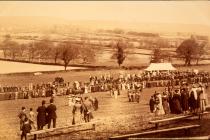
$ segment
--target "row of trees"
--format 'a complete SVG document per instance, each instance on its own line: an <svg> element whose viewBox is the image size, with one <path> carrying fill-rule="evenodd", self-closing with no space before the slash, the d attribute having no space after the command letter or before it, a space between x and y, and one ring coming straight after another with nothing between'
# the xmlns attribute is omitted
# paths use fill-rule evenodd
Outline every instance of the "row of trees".
<svg viewBox="0 0 210 140"><path fill-rule="evenodd" d="M173 57L184 60L185 67L186 66L190 66L193 60L197 61L196 62L196 65L198 65L199 61L202 59L203 55L207 54L207 52L205 49L208 44L208 42L207 41L203 41L199 42L194 36L191 36L191 38L185 40L181 43L173 54L172 51L164 51L160 49L163 48L168 48L169 46L169 45L165 40L161 40L161 39L157 41L155 47L153 48L153 52L151 56L151 62L154 63L159 63L165 60L171 62ZM129 48L129 44L128 42L124 43L122 41L118 41L115 46L116 50L113 56L117 59L117 64L118 62L119 66L123 63L126 57L127 53L126 54L126 49Z"/></svg>
<svg viewBox="0 0 210 140"><path fill-rule="evenodd" d="M26 60L30 62L34 61L34 59L50 60L50 62L52 61L56 64L61 61L66 69L70 62L77 59L81 59L84 63L89 62L93 62L95 59L95 51L93 47L84 40L79 44L71 41L54 42L46 38L39 41L33 41L25 44L21 44L14 41L12 39L9 35L6 35L4 40L1 45L4 54L4 58L9 59L16 60L20 59L21 60ZM161 39L156 42L155 47L153 51L152 58L151 62L156 63L160 62L166 59L170 62L172 57L176 57L184 60L187 66L191 65L192 60L196 60L196 65L205 53L205 47L207 42L198 43L198 41L193 37L190 38L183 41L176 50L176 55L172 55L169 51L162 51L161 48L166 48L170 46L167 41ZM126 58L128 54L128 50L132 45L126 39L112 42L111 47L114 49L112 58L116 59L119 66L121 66Z"/></svg>
<svg viewBox="0 0 210 140"><path fill-rule="evenodd" d="M63 62L65 69L65 71L67 67L70 62L70 61L78 59L82 60L85 63L92 61L91 62L95 60L95 52L93 48L92 49L90 45L86 45L85 43L77 44L73 43L75 42L68 41L58 42L54 42L46 38L39 41L33 41L28 43L22 44L19 43L13 40L12 40L11 36L7 35L6 35L4 40L3 41L0 46L3 51L4 57L5 59L20 60L25 60L31 62L35 61L35 59L40 59L44 61L53 62L53 60L56 65L58 62L58 60Z"/></svg>

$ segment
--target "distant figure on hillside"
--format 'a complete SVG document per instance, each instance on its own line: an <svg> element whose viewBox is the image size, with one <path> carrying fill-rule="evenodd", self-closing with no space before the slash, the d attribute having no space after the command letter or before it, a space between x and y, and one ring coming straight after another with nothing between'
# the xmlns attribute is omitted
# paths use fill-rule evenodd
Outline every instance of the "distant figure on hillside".
<svg viewBox="0 0 210 140"><path fill-rule="evenodd" d="M32 128L29 122L28 118L25 118L25 120L23 124L21 138L21 140L23 140L23 138L26 140L27 140L27 133L31 133L30 132Z"/></svg>
<svg viewBox="0 0 210 140"><path fill-rule="evenodd" d="M37 110L38 113L37 118L37 128L38 130L42 130L43 128L46 124L46 113L45 100L42 101L42 106L39 106Z"/></svg>
<svg viewBox="0 0 210 140"><path fill-rule="evenodd" d="M20 120L20 130L22 130L22 127L26 118L27 118L26 112L26 108L24 107L23 106L19 114L18 115L18 116Z"/></svg>
<svg viewBox="0 0 210 140"><path fill-rule="evenodd" d="M50 105L47 107L46 111L48 115L47 115L48 129L50 128L51 122L53 119L53 128L57 127L56 126L56 117L57 119L56 109L57 109L55 105L53 103L54 101L51 97L50 101Z"/></svg>

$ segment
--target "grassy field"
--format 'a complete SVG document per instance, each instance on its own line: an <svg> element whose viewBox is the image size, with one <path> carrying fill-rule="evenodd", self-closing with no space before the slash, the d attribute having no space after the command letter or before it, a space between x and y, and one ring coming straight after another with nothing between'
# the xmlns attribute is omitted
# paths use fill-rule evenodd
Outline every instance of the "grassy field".
<svg viewBox="0 0 210 140"><path fill-rule="evenodd" d="M66 135L57 136L45 139L53 139L57 140L68 139L106 139L111 136L120 134L124 134L143 131L143 129L147 129L151 127L148 123L149 120L156 119L154 115L149 112L149 107L148 102L150 97L154 92L155 90L160 91L164 88L153 88L149 89L145 89L142 94L141 103L129 103L127 97L126 92L122 93L117 100L109 96L109 92L97 93L89 93L85 95L90 96L97 97L99 101L99 110L94 113L94 120L98 121L96 127L96 131L73 133ZM79 81L88 81L90 75L98 76L102 74L110 73L117 76L121 70L96 70L94 71L70 71L66 72L62 71L58 72L43 73L42 75L34 76L33 73L0 75L0 85L9 85L28 86L29 83L43 83L52 82L56 76L61 76L67 81L72 82L76 80ZM19 131L19 120L17 115L20 110L22 106L26 106L27 110L32 107L35 111L40 104L43 98L37 98L33 99L25 99L13 100L1 101L0 104L1 108L0 109L0 140L17 140L21 138L17 134ZM71 125L72 113L71 115L72 108L67 105L67 97L63 96L58 96L60 97L56 97L55 103L58 108L57 112L58 116L57 122L57 126ZM208 118L206 118L198 123L202 124L202 128L198 131L193 131L192 136L205 135L209 135L209 128L210 122ZM183 67L177 69L191 69L193 68L206 71L210 70L210 65L205 65L203 66L194 66L189 68ZM141 70L125 70L122 72L129 73L139 73ZM178 125L197 123L198 121L182 122ZM173 115L165 116L160 116L161 118L168 117ZM45 98L46 101L49 102L49 98ZM176 133L171 136L178 136ZM168 126L174 126L172 124ZM210 91L208 89L207 93Z"/></svg>
<svg viewBox="0 0 210 140"><path fill-rule="evenodd" d="M141 115L149 115L149 108L147 104L150 96L153 93L149 90L145 90L143 97L140 104L134 103L129 103L126 94L124 93L117 99L111 98L109 92L99 93L90 93L86 95L89 96L97 97L99 101L99 110L94 113L94 120L99 121L99 125L96 126L96 130L102 133L106 133L101 137L105 137L110 134L110 130L112 133L116 133L117 131L122 132L127 132L128 130L132 131L135 127L133 128L126 123L126 119L133 118L138 122L134 122L138 127L140 119L142 122L144 118L137 118ZM0 138L13 139L17 139L17 135L19 128L19 120L17 115L20 110L21 106L26 106L28 112L30 107L36 109L40 105L43 98L38 98L34 99L22 99L18 100L4 101L0 102L0 106L1 106L0 110L1 114L0 134L1 134ZM67 106L68 101L67 97L56 97L55 102L58 108L57 113L58 117L57 122L57 126L71 125L71 121L72 116L71 111L72 111L72 107ZM118 130L121 127L117 125L121 125L124 129ZM48 102L49 98L44 99ZM127 127L123 127L123 125L127 125ZM8 134L9 131L9 136Z"/></svg>
<svg viewBox="0 0 210 140"><path fill-rule="evenodd" d="M129 133L140 132L153 126L148 124L148 120L157 119L154 115L149 112L149 107L148 102L150 97L154 92L155 90L162 91L164 88L152 88L150 89L145 89L142 93L142 95L140 103L132 103L128 102L127 94L124 92L120 95L118 99L111 98L109 92L88 93L83 96L90 96L97 97L99 101L99 110L94 112L93 111L94 117L93 121L98 121L96 127L96 131L83 132L77 133L73 133L59 136L49 137L44 140L49 140L79 139L90 139L88 140L97 139L107 139L111 136L121 134L125 134ZM35 111L40 104L43 99L49 102L49 98L35 98L37 99L29 99L9 100L0 102L0 119L1 117L0 126L0 140L17 140L21 138L18 136L19 128L19 120L17 115L23 105L26 107L28 113L31 106ZM72 116L71 112L73 108L68 106L67 107L68 101L66 96L59 96L55 98L55 103L57 106L57 127L61 126L70 125L72 120ZM203 136L209 134L209 119L204 119L203 126L201 130ZM192 124L192 121L188 122L182 122L177 125ZM170 115L160 116L160 118L168 117L175 115ZM193 132L193 135L198 135L201 133ZM193 124L197 122L193 120ZM177 137L177 134L173 135ZM174 125L172 124L170 127Z"/></svg>

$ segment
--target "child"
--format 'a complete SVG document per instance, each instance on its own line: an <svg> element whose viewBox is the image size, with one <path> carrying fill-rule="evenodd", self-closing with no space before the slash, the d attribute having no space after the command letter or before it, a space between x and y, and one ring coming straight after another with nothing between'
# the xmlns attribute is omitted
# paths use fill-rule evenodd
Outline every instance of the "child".
<svg viewBox="0 0 210 140"><path fill-rule="evenodd" d="M34 127L32 128L36 129L35 122L35 115L32 108L30 108L29 117L29 123Z"/></svg>
<svg viewBox="0 0 210 140"><path fill-rule="evenodd" d="M25 139L26 140L27 140L27 133L30 133L31 128L32 129L28 119L26 118L23 125L22 129L21 140L23 140L24 137Z"/></svg>

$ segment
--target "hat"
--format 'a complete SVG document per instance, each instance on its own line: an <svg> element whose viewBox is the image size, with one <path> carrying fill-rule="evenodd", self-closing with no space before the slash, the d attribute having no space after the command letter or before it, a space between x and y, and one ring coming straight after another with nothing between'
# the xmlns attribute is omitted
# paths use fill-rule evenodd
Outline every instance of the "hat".
<svg viewBox="0 0 210 140"><path fill-rule="evenodd" d="M81 98L76 98L75 100L77 101L81 101Z"/></svg>
<svg viewBox="0 0 210 140"><path fill-rule="evenodd" d="M43 106L46 102L44 99L42 102L42 104Z"/></svg>
<svg viewBox="0 0 210 140"><path fill-rule="evenodd" d="M55 102L54 101L51 97L50 102L51 103Z"/></svg>

